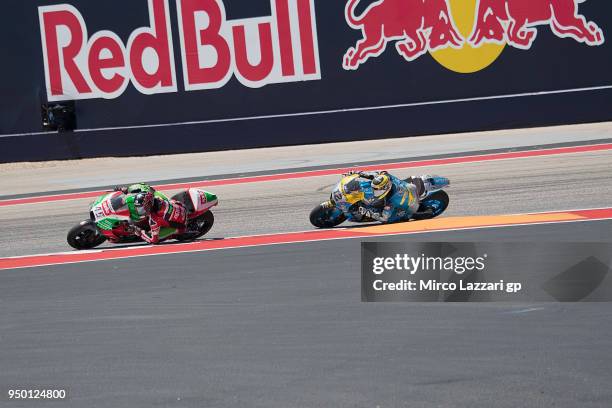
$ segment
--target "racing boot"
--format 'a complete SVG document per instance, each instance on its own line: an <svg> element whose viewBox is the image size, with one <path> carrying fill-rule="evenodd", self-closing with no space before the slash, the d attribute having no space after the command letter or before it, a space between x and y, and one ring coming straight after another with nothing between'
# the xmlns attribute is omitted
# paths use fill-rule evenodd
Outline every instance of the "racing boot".
<svg viewBox="0 0 612 408"><path fill-rule="evenodd" d="M420 177L409 177L406 181L411 184L413 184L416 188L416 194L420 201L426 195L427 191L425 184L422 178Z"/></svg>

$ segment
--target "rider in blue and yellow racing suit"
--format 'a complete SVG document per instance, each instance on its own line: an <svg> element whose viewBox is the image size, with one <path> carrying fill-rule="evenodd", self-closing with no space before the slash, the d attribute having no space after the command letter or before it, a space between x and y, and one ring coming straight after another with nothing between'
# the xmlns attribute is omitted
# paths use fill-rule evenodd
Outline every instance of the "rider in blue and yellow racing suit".
<svg viewBox="0 0 612 408"><path fill-rule="evenodd" d="M399 217L404 217L406 211L400 208L408 199L408 207L412 213L416 213L419 207L419 202L425 192L425 186L423 180L417 177L411 178L404 181L392 175L385 171L369 172L363 172L351 171L345 175L357 174L364 179L370 180L373 194L365 196L363 200L358 203L358 213L363 216L368 217L383 223L389 222L389 220Z"/></svg>

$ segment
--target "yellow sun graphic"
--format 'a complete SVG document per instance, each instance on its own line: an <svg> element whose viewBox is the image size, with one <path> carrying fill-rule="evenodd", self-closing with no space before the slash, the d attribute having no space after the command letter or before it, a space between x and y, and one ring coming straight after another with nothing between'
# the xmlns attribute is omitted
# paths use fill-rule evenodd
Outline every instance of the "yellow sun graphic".
<svg viewBox="0 0 612 408"><path fill-rule="evenodd" d="M466 42L471 34L475 19L477 0L449 0L452 17L457 28L466 41L460 49L448 48L430 52L431 56L439 63L447 69L460 73L471 73L479 71L485 68L494 62L499 56L506 45L490 44L482 44L476 49Z"/></svg>

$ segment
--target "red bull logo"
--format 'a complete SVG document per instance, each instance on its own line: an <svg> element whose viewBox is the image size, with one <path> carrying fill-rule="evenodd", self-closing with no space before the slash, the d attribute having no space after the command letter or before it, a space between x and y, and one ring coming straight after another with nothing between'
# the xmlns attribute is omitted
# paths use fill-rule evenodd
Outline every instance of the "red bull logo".
<svg viewBox="0 0 612 408"><path fill-rule="evenodd" d="M223 0L176 0L179 40L184 89L188 91L222 88L233 76L245 86L255 88L275 83L321 79L313 0L271 0L271 15L235 20L227 20ZM122 94L130 82L143 95L178 91L174 52L175 42L172 37L169 0L149 0L140 4L148 5L149 25L134 29L125 42L110 30L101 30L89 35L85 19L74 6L67 4L40 6L38 10L48 100L100 98L112 99Z"/></svg>
<svg viewBox="0 0 612 408"><path fill-rule="evenodd" d="M351 28L361 31L362 37L356 44L348 49L343 58L343 67L347 70L356 70L369 59L380 56L386 49L389 43L393 43L399 55L409 62L429 52L435 60L453 71L465 73L478 71L489 65L499 56L506 45L525 50L530 49L537 36L539 26L549 26L553 34L561 38L569 38L590 46L597 46L605 43L604 34L598 26L579 13L579 3L586 0L380 0L370 4L361 13L356 12L361 0L348 0L345 9L345 20Z"/></svg>

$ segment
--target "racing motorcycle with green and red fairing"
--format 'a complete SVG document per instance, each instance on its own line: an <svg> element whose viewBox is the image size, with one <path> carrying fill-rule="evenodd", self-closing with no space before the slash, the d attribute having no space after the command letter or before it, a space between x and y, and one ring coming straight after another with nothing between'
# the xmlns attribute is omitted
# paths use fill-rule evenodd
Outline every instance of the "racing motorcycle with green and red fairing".
<svg viewBox="0 0 612 408"><path fill-rule="evenodd" d="M70 246L79 250L93 249L106 241L118 244L139 242L143 240L134 233L135 227L145 230L150 229L147 216L141 215L134 204L135 194L127 194L121 191L113 191L101 195L90 205L89 218L76 225L68 232L67 241ZM186 232L180 233L175 228L162 228L160 232L160 241L174 239L180 241L194 240L206 234L212 227L214 223L214 217L210 209L218 204L218 199L215 194L196 188L189 188L174 195L171 199L181 203L187 210ZM154 189L154 194L158 199L169 200L164 194Z"/></svg>

